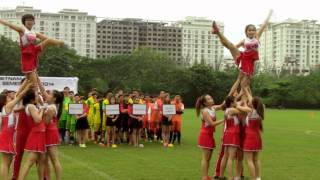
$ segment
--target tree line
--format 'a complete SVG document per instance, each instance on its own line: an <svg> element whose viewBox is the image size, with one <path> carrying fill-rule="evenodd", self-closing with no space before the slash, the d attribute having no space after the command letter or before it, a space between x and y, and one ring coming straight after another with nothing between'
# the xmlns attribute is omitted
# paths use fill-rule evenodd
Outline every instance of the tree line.
<svg viewBox="0 0 320 180"><path fill-rule="evenodd" d="M204 93L212 94L217 104L222 102L236 79L238 71L235 69L231 69L224 72L216 71L209 67L203 64L197 64L187 68L178 66L169 57L166 53L156 51L146 48L137 49L129 55L120 55L102 59L92 59L77 55L74 50L65 47L63 48L48 48L40 57L40 65L38 71L41 76L66 77L79 77L79 92L84 95L92 88L96 88L101 92L122 89L126 91L137 90L153 95L157 95L162 90L169 91L172 95L179 94L183 97L184 103L189 107L193 106L197 97ZM313 71L310 76L295 76L283 75L279 77L274 74L259 74L254 76L252 80L252 90L254 95L262 97L267 107L280 108L320 108L320 71ZM22 75L20 69L20 50L18 44L4 37L0 37L0 75Z"/></svg>

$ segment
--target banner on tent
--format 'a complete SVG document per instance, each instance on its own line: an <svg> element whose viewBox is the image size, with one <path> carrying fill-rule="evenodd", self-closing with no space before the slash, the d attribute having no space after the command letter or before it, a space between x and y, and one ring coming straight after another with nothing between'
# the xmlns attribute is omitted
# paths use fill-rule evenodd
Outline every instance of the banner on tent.
<svg viewBox="0 0 320 180"><path fill-rule="evenodd" d="M73 90L76 94L78 91L78 83L79 79L76 77L40 77L40 79L44 86L46 90L57 90L62 91L64 87L69 87L72 92ZM0 76L0 91L2 91L6 89L8 90L12 90L17 91L19 88L21 80L25 77L23 76Z"/></svg>

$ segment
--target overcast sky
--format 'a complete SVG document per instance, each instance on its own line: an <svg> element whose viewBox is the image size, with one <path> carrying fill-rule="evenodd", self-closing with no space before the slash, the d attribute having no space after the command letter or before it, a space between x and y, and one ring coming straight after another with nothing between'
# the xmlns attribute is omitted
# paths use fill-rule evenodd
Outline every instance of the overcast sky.
<svg viewBox="0 0 320 180"><path fill-rule="evenodd" d="M283 0L201 0L142 0L58 0L0 0L0 8L14 8L18 5L23 5L32 6L45 12L57 12L64 8L78 9L81 11L87 12L91 15L96 15L97 17L132 18L140 18L154 20L167 20L171 21L180 20L187 16L196 16L209 18L224 22L225 26L225 34L231 41L236 42L244 38L244 28L246 24L258 24L263 22L268 13L269 9L273 9L275 13L271 20L274 21L280 21L288 18L301 19L310 19L320 20L320 7L317 3L317 0L299 0L295 1Z"/></svg>

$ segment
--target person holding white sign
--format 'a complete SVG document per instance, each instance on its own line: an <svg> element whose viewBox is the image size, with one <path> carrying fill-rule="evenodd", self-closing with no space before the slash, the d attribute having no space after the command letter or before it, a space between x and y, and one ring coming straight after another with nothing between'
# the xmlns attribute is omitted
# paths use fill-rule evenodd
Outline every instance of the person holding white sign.
<svg viewBox="0 0 320 180"><path fill-rule="evenodd" d="M69 113L68 114L66 124L66 131L68 132L69 136L69 144L72 145L74 144L75 140L75 135L76 127L75 129L76 124L76 120L75 116ZM73 104L74 102L74 92L72 91L69 92L69 97L70 99L69 104Z"/></svg>
<svg viewBox="0 0 320 180"><path fill-rule="evenodd" d="M129 127L128 120L129 122L128 105L128 101L129 97L126 93L125 95L119 95L119 99L120 111L119 119L121 126L120 139L121 139L126 142L129 143L130 139L129 132Z"/></svg>
<svg viewBox="0 0 320 180"><path fill-rule="evenodd" d="M119 115L106 115L107 119L106 126L107 124L107 137L108 135L107 142L107 147L110 147L110 141L112 146L112 148L117 148L117 145L115 144L116 134L116 125ZM109 100L110 104L110 105L114 105L116 102L115 96L111 96Z"/></svg>
<svg viewBox="0 0 320 180"><path fill-rule="evenodd" d="M163 113L162 120L162 132L163 146L165 147L173 147L173 146L171 143L170 146L169 146L170 140L170 132L172 125L172 115L164 115ZM170 95L169 93L166 93L164 97L163 105L164 104L168 105L171 104Z"/></svg>
<svg viewBox="0 0 320 180"><path fill-rule="evenodd" d="M87 106L85 102L82 102L80 97L77 93L74 98L76 103L79 104L83 104L83 112L84 113L75 115L76 119L76 127L77 137L79 145L79 147L84 148L86 148L86 138L87 132L89 128L87 117L89 111L89 107Z"/></svg>
<svg viewBox="0 0 320 180"><path fill-rule="evenodd" d="M132 97L134 98L133 101L134 104L130 104L128 107L128 112L130 117L130 121L129 119L132 128L131 139L132 143L134 147L143 147L143 145L141 144L139 145L140 134L140 130L142 127L143 115L138 115L134 114L134 110L133 106L139 104L139 100L140 101L138 97ZM145 112L144 115L146 113L146 109L145 108ZM140 109L139 110L140 112Z"/></svg>
<svg viewBox="0 0 320 180"><path fill-rule="evenodd" d="M69 87L64 87L63 94L64 92L64 97L63 108L62 113L59 120L58 125L61 139L63 143L69 143L69 132L67 132L66 127L68 115L68 104L69 104L71 100L69 96L69 91L70 91Z"/></svg>

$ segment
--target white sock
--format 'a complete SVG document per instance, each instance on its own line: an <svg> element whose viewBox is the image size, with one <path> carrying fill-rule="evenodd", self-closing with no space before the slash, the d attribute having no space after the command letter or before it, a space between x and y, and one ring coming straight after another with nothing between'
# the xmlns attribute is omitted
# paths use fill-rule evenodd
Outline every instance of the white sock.
<svg viewBox="0 0 320 180"><path fill-rule="evenodd" d="M255 179L257 180L261 180L261 178L259 177L257 178Z"/></svg>

